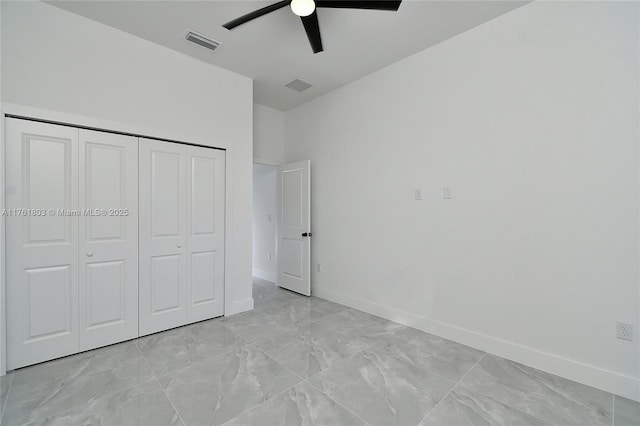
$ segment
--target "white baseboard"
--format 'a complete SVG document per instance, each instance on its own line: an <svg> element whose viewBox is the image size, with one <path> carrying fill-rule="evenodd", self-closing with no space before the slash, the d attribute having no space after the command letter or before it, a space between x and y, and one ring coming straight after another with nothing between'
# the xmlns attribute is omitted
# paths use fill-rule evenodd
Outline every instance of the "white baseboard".
<svg viewBox="0 0 640 426"><path fill-rule="evenodd" d="M253 298L243 299L244 300L233 301L231 307L230 312L225 312L225 316L228 316L248 311L253 310L254 306L254 302Z"/></svg>
<svg viewBox="0 0 640 426"><path fill-rule="evenodd" d="M254 268L252 271L254 277L255 277L274 283L278 282L277 281L277 276L275 273L271 273L257 269Z"/></svg>
<svg viewBox="0 0 640 426"><path fill-rule="evenodd" d="M640 379L624 375L549 353L538 350L474 331L381 305L361 298L353 297L325 287L313 286L312 291L315 296L348 306L371 314L482 350L556 375L640 402Z"/></svg>

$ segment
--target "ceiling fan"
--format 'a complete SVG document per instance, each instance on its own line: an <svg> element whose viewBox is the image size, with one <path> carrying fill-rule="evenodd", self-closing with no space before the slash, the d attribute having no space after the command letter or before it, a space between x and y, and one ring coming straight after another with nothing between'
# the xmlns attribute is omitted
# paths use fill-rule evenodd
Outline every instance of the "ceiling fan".
<svg viewBox="0 0 640 426"><path fill-rule="evenodd" d="M314 54L323 51L323 49L316 8L339 8L360 9L397 11L400 5L402 0L394 1L375 0L363 1L339 0L283 0L247 14L228 22L223 25L226 29L231 30L236 27L257 18L282 8L286 6L290 6L292 12L300 17L312 48Z"/></svg>

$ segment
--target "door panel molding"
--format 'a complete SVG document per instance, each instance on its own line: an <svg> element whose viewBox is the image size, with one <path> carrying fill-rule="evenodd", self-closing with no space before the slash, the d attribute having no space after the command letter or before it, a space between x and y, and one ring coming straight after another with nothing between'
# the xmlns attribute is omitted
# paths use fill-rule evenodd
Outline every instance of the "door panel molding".
<svg viewBox="0 0 640 426"><path fill-rule="evenodd" d="M6 122L6 209L44 209L47 215L10 215L6 217L6 298L12 302L6 304L7 332L7 368L12 369L79 352L78 299L78 234L77 217L51 214L51 210L78 210L78 129L7 118Z"/></svg>
<svg viewBox="0 0 640 426"><path fill-rule="evenodd" d="M199 147L177 145L159 141L140 139L140 336L225 314L224 313L225 225L225 152ZM204 253L214 253L209 264L201 262ZM158 292L164 292L168 299L161 299ZM168 270L160 272L156 269L166 265ZM161 213L163 226L157 226ZM160 259L173 262L162 265Z"/></svg>
<svg viewBox="0 0 640 426"><path fill-rule="evenodd" d="M310 240L311 236L310 223L310 161L306 160L280 166L279 181L279 213L278 218L279 224L278 251L278 286L285 288L307 296L311 296L310 269Z"/></svg>
<svg viewBox="0 0 640 426"><path fill-rule="evenodd" d="M224 315L225 245L225 152L190 146L187 151L189 167L187 185L188 204L191 208L187 220L187 281L188 323ZM211 264L202 259L206 256L210 257Z"/></svg>
<svg viewBox="0 0 640 426"><path fill-rule="evenodd" d="M87 350L138 337L138 140L134 137L81 129L79 133L79 207L85 212L79 216L79 260L80 270L79 293L80 334L80 350ZM85 214L89 210L101 214Z"/></svg>

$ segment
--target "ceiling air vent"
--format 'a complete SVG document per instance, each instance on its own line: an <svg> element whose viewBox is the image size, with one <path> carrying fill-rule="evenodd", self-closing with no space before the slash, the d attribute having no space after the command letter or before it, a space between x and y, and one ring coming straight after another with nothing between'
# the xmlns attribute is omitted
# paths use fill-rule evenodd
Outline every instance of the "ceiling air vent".
<svg viewBox="0 0 640 426"><path fill-rule="evenodd" d="M222 43L211 39L199 33L189 30L185 36L186 40L190 41L203 47L207 48L211 50L215 50L222 45Z"/></svg>
<svg viewBox="0 0 640 426"><path fill-rule="evenodd" d="M300 92L304 91L312 87L312 85L304 81L297 79L295 79L284 86L297 91Z"/></svg>

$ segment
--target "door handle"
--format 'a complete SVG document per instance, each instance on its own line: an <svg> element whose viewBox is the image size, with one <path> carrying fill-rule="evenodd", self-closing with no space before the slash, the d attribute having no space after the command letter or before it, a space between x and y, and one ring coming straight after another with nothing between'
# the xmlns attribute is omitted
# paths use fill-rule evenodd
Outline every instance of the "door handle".
<svg viewBox="0 0 640 426"><path fill-rule="evenodd" d="M311 237L312 235L312 233L310 232L307 233L307 232L303 233L302 232L302 237Z"/></svg>
<svg viewBox="0 0 640 426"><path fill-rule="evenodd" d="M178 243L177 246L177 248L182 248L182 244Z"/></svg>
<svg viewBox="0 0 640 426"><path fill-rule="evenodd" d="M88 257L92 257L93 255L93 253L91 252L87 252L86 255Z"/></svg>

